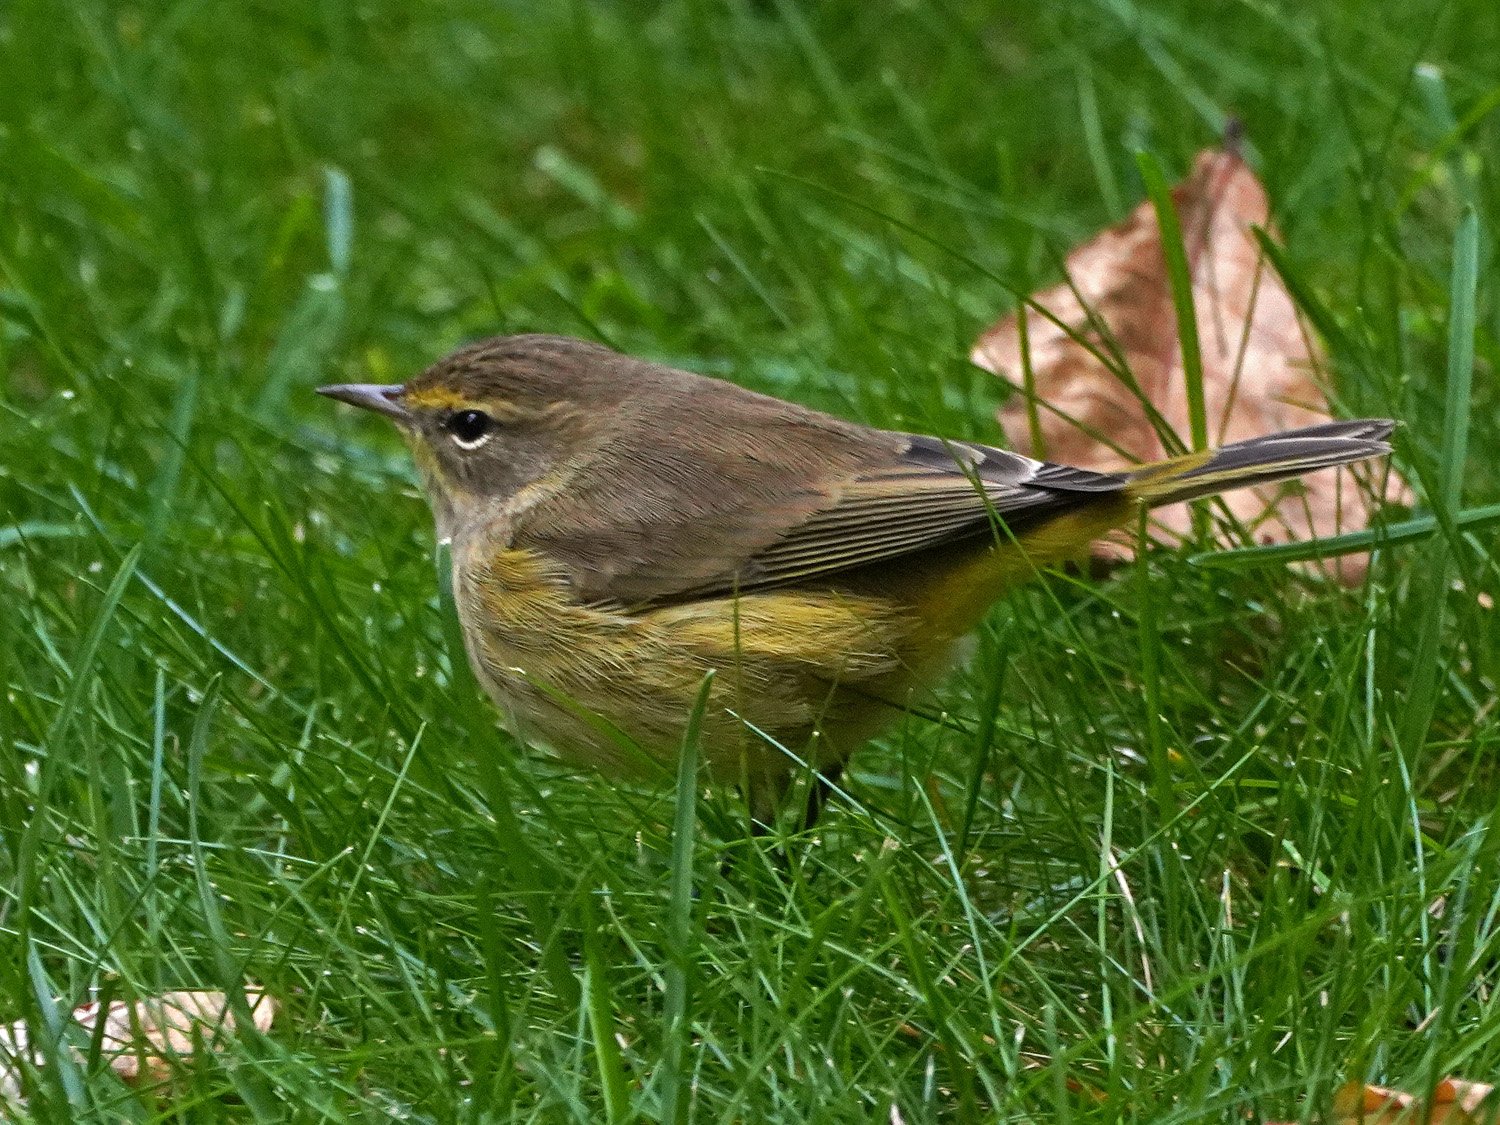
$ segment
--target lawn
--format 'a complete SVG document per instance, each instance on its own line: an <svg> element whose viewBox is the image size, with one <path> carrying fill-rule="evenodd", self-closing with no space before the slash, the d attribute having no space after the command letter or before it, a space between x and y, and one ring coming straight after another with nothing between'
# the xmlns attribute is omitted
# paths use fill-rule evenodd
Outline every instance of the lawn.
<svg viewBox="0 0 1500 1125"><path fill-rule="evenodd" d="M1444 1075L1500 1076L1499 632L1494 527L1462 530L1449 517L1500 500L1495 232L1500 231L1500 16L1489 0L1278 4L1095 0L1063 5L765 0L629 4L16 0L0 8L0 946L0 1025L23 1020L52 1049L22 1077L35 1120L794 1121L1167 1121L1308 1119L1350 1078L1423 1091ZM390 427L311 394L328 381L399 381L463 341L505 330L576 334L875 424L996 442L1004 384L966 361L972 338L1025 290L1055 281L1066 250L1140 201L1139 150L1174 176L1237 116L1285 237L1287 278L1320 307L1341 412L1402 418L1396 457L1440 533L1376 552L1366 583L1350 590L1282 566L1202 567L1192 546L1101 577L1058 572L996 606L943 700L866 749L817 832L749 843L737 795L683 783L613 785L516 746L469 677L439 588L429 513ZM275 1025L145 1096L121 1082L65 1016L76 1004L252 981L278 1001Z"/></svg>

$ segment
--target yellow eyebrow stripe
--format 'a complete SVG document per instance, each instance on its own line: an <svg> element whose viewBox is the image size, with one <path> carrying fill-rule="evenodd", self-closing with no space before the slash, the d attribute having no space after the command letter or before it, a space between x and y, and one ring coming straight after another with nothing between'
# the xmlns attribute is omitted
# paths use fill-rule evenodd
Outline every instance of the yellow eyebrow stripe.
<svg viewBox="0 0 1500 1125"><path fill-rule="evenodd" d="M451 389L440 386L436 386L408 392L402 396L406 404L413 407L424 409L458 408L470 405L469 400Z"/></svg>

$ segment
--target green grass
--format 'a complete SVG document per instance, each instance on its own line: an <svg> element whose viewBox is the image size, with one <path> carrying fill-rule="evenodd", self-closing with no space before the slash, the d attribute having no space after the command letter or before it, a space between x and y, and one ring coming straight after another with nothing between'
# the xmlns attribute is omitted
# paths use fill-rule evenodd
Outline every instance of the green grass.
<svg viewBox="0 0 1500 1125"><path fill-rule="evenodd" d="M222 3L16 0L0 9L0 938L0 1022L27 1019L52 1060L27 1076L36 1120L182 1120L1179 1121L1296 1118L1348 1077L1423 1089L1443 1074L1500 1075L1500 731L1495 524L1461 513L1500 502L1495 236L1500 230L1500 28L1489 2L1276 5L1118 0L1051 5L690 2L677 5ZM872 422L995 441L1000 384L964 361L972 336L1020 291L1051 281L1068 246L1142 199L1138 150L1171 180L1237 114L1287 240L1278 266L1330 346L1341 410L1402 417L1398 463L1420 486L1437 534L1381 549L1364 588L1343 590L1253 558L1204 568L1173 552L1099 582L1059 574L999 605L981 630L977 660L943 692L944 723L914 717L863 753L816 839L790 840L791 872L739 837L736 798L693 782L617 788L516 749L466 675L440 600L428 514L392 434L309 393L324 381L401 379L465 339L501 330L581 334ZM83 1000L232 985L248 977L280 1000L277 1026L152 1101L116 1081L64 1014Z"/></svg>

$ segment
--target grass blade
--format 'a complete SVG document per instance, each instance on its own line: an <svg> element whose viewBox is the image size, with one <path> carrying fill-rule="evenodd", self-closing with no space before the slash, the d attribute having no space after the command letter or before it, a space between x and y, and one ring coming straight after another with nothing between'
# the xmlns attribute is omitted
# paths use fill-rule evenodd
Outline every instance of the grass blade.
<svg viewBox="0 0 1500 1125"><path fill-rule="evenodd" d="M1277 565L1302 561L1319 561L1423 540L1442 530L1443 526L1437 515L1422 515L1396 523L1330 537L1288 543L1204 552L1190 556L1188 561L1195 566L1228 569ZM1457 512L1450 523L1454 533L1467 534L1500 524L1500 505L1488 505Z"/></svg>
<svg viewBox="0 0 1500 1125"><path fill-rule="evenodd" d="M1447 380L1441 458L1437 473L1438 487L1432 498L1434 512L1445 533L1443 540L1434 543L1424 581L1415 585L1412 607L1420 614L1412 677L1400 732L1406 770L1413 771L1432 725L1446 663L1441 657L1449 578L1460 541L1453 520L1460 507L1467 452L1475 344L1479 238L1478 216L1472 208L1466 208L1456 231L1450 295Z"/></svg>
<svg viewBox="0 0 1500 1125"><path fill-rule="evenodd" d="M666 931L668 960L665 975L664 1019L665 1026L660 1095L661 1118L665 1125L675 1125L686 1120L689 1086L684 1068L690 1027L694 956L696 952L693 922L693 861L698 798L699 744L703 717L709 703L714 675L710 672L703 680L684 736L678 764L669 887L669 908Z"/></svg>
<svg viewBox="0 0 1500 1125"><path fill-rule="evenodd" d="M583 998L608 1119L611 1125L628 1120L630 1114L628 1086L619 1045L616 1040L616 1023L608 963L601 947L598 923L590 891L580 894L580 922L584 959Z"/></svg>
<svg viewBox="0 0 1500 1125"><path fill-rule="evenodd" d="M1136 152L1136 162L1157 216L1176 320L1184 373L1192 446L1194 451L1207 449L1208 439L1202 356L1193 295L1193 281L1179 217L1160 167L1149 151Z"/></svg>

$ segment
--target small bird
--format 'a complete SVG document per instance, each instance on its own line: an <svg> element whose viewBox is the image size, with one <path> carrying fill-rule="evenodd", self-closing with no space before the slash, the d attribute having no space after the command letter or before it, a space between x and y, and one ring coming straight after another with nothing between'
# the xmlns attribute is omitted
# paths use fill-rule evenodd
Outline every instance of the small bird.
<svg viewBox="0 0 1500 1125"><path fill-rule="evenodd" d="M623 775L674 762L702 683L715 674L700 732L704 758L714 779L743 787L755 826L766 827L800 767L816 771L804 822L811 825L848 757L963 656L965 636L1003 592L1155 506L1291 477L1389 453L1390 420L1335 422L1258 438L1119 472L1099 472L1036 460L982 445L859 425L721 381L635 359L593 343L548 334L492 338L461 349L402 385L326 385L318 393L391 417L409 444L432 507L439 539L451 546L454 596L468 655L478 680L527 741L541 742L568 761Z"/></svg>

